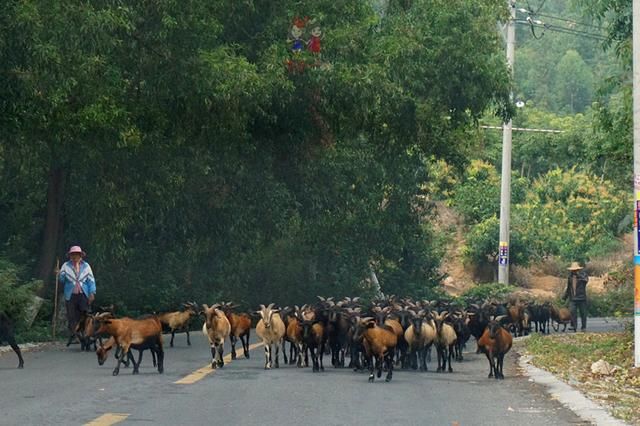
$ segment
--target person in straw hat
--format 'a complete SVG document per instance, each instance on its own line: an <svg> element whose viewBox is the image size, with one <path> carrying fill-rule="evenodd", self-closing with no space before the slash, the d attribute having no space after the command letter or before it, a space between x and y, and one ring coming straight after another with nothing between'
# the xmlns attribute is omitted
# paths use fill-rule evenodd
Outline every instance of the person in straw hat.
<svg viewBox="0 0 640 426"><path fill-rule="evenodd" d="M571 316L571 326L574 332L577 330L577 311L580 310L581 324L581 330L585 330L587 322L587 299L586 288L589 279L588 276L578 262L572 262L568 268L569 272L569 276L567 282L567 287L562 300L569 300Z"/></svg>
<svg viewBox="0 0 640 426"><path fill-rule="evenodd" d="M75 334L76 327L83 313L87 313L90 309L90 305L94 301L96 292L96 285L93 273L89 264L83 258L87 255L79 246L75 245L69 248L68 254L69 261L65 262L60 269L59 274L59 280L63 287L66 304L68 324L71 335L69 343Z"/></svg>

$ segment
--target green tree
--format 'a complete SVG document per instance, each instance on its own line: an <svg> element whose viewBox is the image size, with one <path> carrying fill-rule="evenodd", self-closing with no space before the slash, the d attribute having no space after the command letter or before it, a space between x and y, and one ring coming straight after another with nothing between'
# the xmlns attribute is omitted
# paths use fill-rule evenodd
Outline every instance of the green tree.
<svg viewBox="0 0 640 426"><path fill-rule="evenodd" d="M578 52L574 50L568 50L557 65L557 76L555 80L554 89L557 97L556 101L560 108L572 114L584 111L591 103L591 99L593 91L593 76L588 65L584 61Z"/></svg>
<svg viewBox="0 0 640 426"><path fill-rule="evenodd" d="M380 4L323 0L303 5L296 1L251 3L164 0L155 2L48 3L43 1L10 4L0 19L0 180L10 191L0 193L0 221L12 225L0 231L6 254L38 271L38 276L48 278L55 258L72 242L80 242L89 251L103 301L114 301L126 312L147 312L175 305L181 298L211 301L223 296L256 305L276 296L296 303L316 292L339 294L361 291L360 283L374 264L385 292L420 292L436 283L440 251L425 220L430 208L423 201L428 180L423 158L443 159L456 166L464 164L468 129L489 109L505 118L513 111L509 101L509 79L494 21L506 17L502 0L448 2L443 0ZM303 55L304 71L285 65L294 59L285 38L296 15L317 18L325 33L321 59Z"/></svg>

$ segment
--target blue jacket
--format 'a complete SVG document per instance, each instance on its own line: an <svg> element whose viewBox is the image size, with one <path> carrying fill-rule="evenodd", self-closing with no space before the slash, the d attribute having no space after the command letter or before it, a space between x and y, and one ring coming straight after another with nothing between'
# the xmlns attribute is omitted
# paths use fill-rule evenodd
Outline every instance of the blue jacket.
<svg viewBox="0 0 640 426"><path fill-rule="evenodd" d="M75 286L76 278L80 283L82 290L86 297L96 293L96 289L95 280L90 265L82 259L80 262L80 271L77 275L72 261L65 262L61 268L59 274L59 280L64 286L64 295L66 301L70 300Z"/></svg>

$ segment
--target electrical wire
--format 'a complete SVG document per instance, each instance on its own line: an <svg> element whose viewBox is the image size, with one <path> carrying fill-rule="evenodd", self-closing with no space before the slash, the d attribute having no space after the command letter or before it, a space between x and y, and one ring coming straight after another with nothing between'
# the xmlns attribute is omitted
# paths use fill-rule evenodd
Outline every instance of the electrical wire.
<svg viewBox="0 0 640 426"><path fill-rule="evenodd" d="M528 0L526 0L527 5L527 9L523 10L519 10L527 13L526 22L516 21L516 23L524 24L528 24L530 27L532 35L535 39L539 39L543 37L546 30L589 38L601 41L609 39L604 35L581 29L575 27L579 25L584 27L596 29L601 31L604 29L598 26L556 16L548 14L540 13L541 10L546 0L542 0L542 1L536 12L531 7ZM539 20L533 20L538 16L569 23L569 27L550 23L546 23ZM540 35L536 34L536 27L544 29Z"/></svg>
<svg viewBox="0 0 640 426"><path fill-rule="evenodd" d="M571 19L563 18L551 15L550 15L537 12L532 14L535 16L539 16L558 20L566 22L577 25L581 25L587 27L593 28L599 30L605 30L601 27L596 25L584 23L585 22L579 22Z"/></svg>
<svg viewBox="0 0 640 426"><path fill-rule="evenodd" d="M546 30L553 31L566 34L570 34L587 38L603 41L607 40L607 37L602 35L596 34L564 27L558 26L551 24L545 24L537 26L542 26Z"/></svg>

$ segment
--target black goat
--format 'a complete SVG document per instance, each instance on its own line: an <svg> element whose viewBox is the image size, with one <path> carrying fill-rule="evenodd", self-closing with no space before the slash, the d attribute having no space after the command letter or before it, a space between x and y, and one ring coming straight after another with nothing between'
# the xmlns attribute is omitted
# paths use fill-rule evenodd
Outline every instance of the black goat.
<svg viewBox="0 0 640 426"><path fill-rule="evenodd" d="M18 368L24 368L24 361L22 356L21 351L15 340L14 327L13 323L10 319L5 313L0 311L0 344L4 341L6 341L16 353L18 357L19 361Z"/></svg>

